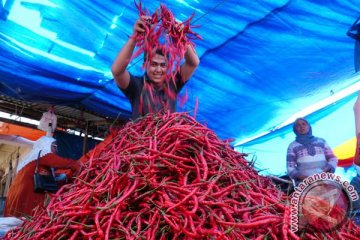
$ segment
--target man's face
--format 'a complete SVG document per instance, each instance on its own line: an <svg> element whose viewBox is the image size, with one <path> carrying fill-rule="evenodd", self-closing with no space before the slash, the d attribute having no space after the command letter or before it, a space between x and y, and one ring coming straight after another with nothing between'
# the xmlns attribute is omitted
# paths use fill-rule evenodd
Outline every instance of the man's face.
<svg viewBox="0 0 360 240"><path fill-rule="evenodd" d="M303 135L307 134L309 130L309 126L307 122L301 119L296 122L295 128L297 132L298 133L302 135Z"/></svg>
<svg viewBox="0 0 360 240"><path fill-rule="evenodd" d="M161 84L165 81L167 70L167 60L164 56L157 54L155 54L150 61L147 66L147 74L150 79L157 85L163 85Z"/></svg>

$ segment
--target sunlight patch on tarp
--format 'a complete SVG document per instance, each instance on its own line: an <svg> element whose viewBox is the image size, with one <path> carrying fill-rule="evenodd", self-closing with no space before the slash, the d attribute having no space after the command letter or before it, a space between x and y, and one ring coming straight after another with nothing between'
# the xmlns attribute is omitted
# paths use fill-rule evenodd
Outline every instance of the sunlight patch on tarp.
<svg viewBox="0 0 360 240"><path fill-rule="evenodd" d="M41 23L42 19L40 12L36 10L30 9L25 6L24 6L22 1L15 1L8 16L8 20L12 21L42 36L46 37L50 39L55 39L57 36L57 34L53 32L47 30L41 27ZM49 1L45 0L41 1L28 1L28 3L39 4L50 7L56 7L58 6Z"/></svg>
<svg viewBox="0 0 360 240"><path fill-rule="evenodd" d="M29 30L37 34L50 40L59 45L67 48L76 52L93 57L95 56L95 53L81 48L69 43L57 39L57 33L48 30L41 27L41 23L43 19L42 19L40 11L34 9L30 9L25 6L21 1L15 1L14 4L9 13L8 20L12 21ZM53 3L49 1L43 0L45 1L27 1L27 3L33 4L37 4L49 7L57 8L58 6Z"/></svg>
<svg viewBox="0 0 360 240"><path fill-rule="evenodd" d="M34 53L38 55L43 56L57 62L59 62L75 67L79 69L90 71L99 72L103 73L97 69L91 67L87 65L83 65L54 55L50 54L46 52L29 46L20 42L15 39L8 37L9 40L16 45L30 52Z"/></svg>

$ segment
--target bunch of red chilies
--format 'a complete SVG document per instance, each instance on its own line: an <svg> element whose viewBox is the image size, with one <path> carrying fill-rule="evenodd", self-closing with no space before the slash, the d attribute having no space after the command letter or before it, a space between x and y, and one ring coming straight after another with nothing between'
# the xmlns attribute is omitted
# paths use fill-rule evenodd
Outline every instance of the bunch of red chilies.
<svg viewBox="0 0 360 240"><path fill-rule="evenodd" d="M143 66L144 67L149 59L151 59L154 49L161 48L165 56L168 56L168 67L169 71L167 75L167 81L174 80L175 73L180 71L180 65L181 61L184 57L188 45L194 46L193 40L198 39L202 39L200 35L199 35L191 30L196 26L191 26L190 23L194 15L191 16L183 22L177 22L173 14L165 5L161 4L159 9L152 14L150 14L148 10L142 8L142 3L134 1L140 16L151 16L151 20L146 27L146 30L144 34L136 34L132 37L136 39L136 46L138 47L137 51L133 54L132 58L135 58L144 52L147 54L147 61L144 61Z"/></svg>
<svg viewBox="0 0 360 240"><path fill-rule="evenodd" d="M235 151L225 142L221 140L210 130L185 113L174 113L162 115L149 115L135 122L131 122L117 132L110 142L98 152L97 157L92 156L73 183L63 186L52 198L46 209L37 209L32 218L16 229L6 234L5 239L143 239L151 240L168 239L297 239L303 238L310 239L357 239L360 234L359 228L350 221L337 231L326 233L306 232L300 237L290 231L288 197L276 188L268 178L259 175L241 153Z"/></svg>

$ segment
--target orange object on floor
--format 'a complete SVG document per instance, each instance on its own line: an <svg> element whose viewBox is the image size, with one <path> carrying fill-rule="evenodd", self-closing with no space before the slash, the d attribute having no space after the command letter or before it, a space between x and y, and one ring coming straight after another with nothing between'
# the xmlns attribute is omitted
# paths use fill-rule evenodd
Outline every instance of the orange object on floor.
<svg viewBox="0 0 360 240"><path fill-rule="evenodd" d="M9 189L5 205L4 216L7 217L12 216L17 217L32 216L33 209L37 206L44 206L44 204L46 193L38 193L34 192L34 174L36 165L36 161L32 161L19 171L15 177ZM40 166L43 166L59 168L75 168L77 162L70 159L66 159L52 153L49 153L39 159L40 161Z"/></svg>

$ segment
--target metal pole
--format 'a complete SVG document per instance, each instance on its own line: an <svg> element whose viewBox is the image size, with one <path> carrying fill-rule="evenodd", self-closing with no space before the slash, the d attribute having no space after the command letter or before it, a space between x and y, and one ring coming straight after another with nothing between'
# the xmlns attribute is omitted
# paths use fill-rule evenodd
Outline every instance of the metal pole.
<svg viewBox="0 0 360 240"><path fill-rule="evenodd" d="M85 155L87 151L88 141L88 131L89 123L90 122L86 121L86 127L84 135L83 144L83 148L82 155Z"/></svg>

